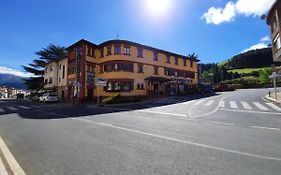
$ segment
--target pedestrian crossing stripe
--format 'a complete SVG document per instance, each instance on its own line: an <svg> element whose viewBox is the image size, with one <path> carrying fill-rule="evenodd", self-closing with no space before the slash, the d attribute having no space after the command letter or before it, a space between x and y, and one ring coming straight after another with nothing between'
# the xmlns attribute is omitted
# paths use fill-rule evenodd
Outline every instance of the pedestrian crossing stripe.
<svg viewBox="0 0 281 175"><path fill-rule="evenodd" d="M219 107L222 108L226 107L225 106L225 102L224 101L220 101L219 103Z"/></svg>
<svg viewBox="0 0 281 175"><path fill-rule="evenodd" d="M251 110L253 109L247 102L243 101L241 103L244 109Z"/></svg>
<svg viewBox="0 0 281 175"><path fill-rule="evenodd" d="M17 111L19 109L12 106L8 106L7 108L12 111Z"/></svg>
<svg viewBox="0 0 281 175"><path fill-rule="evenodd" d="M274 104L272 103L266 103L267 105L279 112L281 112L281 108L280 108Z"/></svg>
<svg viewBox="0 0 281 175"><path fill-rule="evenodd" d="M205 102L205 106L210 106L216 101L213 100L209 100L206 104Z"/></svg>
<svg viewBox="0 0 281 175"><path fill-rule="evenodd" d="M196 102L195 103L194 105L199 105L203 103L204 101L205 103L205 99L202 99Z"/></svg>
<svg viewBox="0 0 281 175"><path fill-rule="evenodd" d="M253 102L254 105L258 108L263 111L268 111L270 110L258 102Z"/></svg>
<svg viewBox="0 0 281 175"><path fill-rule="evenodd" d="M230 101L230 108L237 109L238 109L237 103L234 101Z"/></svg>
<svg viewBox="0 0 281 175"><path fill-rule="evenodd" d="M19 108L24 109L32 109L30 107L22 106L18 106Z"/></svg>

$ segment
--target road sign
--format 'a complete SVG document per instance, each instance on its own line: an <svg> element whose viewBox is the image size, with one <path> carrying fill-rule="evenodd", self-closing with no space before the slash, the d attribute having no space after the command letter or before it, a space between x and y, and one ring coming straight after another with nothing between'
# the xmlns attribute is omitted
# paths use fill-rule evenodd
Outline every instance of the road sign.
<svg viewBox="0 0 281 175"><path fill-rule="evenodd" d="M281 77L281 74L277 74L276 72L273 72L272 75L269 76L270 79Z"/></svg>
<svg viewBox="0 0 281 175"><path fill-rule="evenodd" d="M107 79L101 78L96 78L96 85L99 86L97 85L103 86L107 86Z"/></svg>

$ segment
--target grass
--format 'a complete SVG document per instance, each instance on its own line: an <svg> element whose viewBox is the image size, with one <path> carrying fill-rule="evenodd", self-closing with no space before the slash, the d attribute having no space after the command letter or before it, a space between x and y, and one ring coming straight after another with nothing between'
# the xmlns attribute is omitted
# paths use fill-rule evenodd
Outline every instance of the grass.
<svg viewBox="0 0 281 175"><path fill-rule="evenodd" d="M236 72L240 74L245 73L245 74L250 73L254 71L260 71L262 69L267 68L271 68L269 67L266 67L262 68L248 68L238 69L228 70L228 72L236 73L234 72Z"/></svg>

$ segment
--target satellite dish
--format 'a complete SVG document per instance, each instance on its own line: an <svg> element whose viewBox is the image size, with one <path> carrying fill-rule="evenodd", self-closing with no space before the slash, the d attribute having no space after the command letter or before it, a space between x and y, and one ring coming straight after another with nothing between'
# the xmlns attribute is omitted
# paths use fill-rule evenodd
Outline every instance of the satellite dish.
<svg viewBox="0 0 281 175"><path fill-rule="evenodd" d="M264 14L260 16L261 21L262 20L265 20L267 16L267 15Z"/></svg>

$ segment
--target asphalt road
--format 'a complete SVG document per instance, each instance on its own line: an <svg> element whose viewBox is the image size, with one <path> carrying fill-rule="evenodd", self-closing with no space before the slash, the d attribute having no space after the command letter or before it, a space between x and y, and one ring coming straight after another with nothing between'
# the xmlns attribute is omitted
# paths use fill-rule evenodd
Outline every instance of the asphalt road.
<svg viewBox="0 0 281 175"><path fill-rule="evenodd" d="M143 174L197 174L215 175L222 174L252 174L259 175L281 174L281 107L277 104L269 103L259 98L268 92L268 89L251 89L217 94L207 97L172 97L143 103L115 106L97 107L92 105L78 106L55 104L41 104L25 101L0 101L0 135L3 139L27 175L64 174L72 175L89 174L118 174L122 175Z"/></svg>

